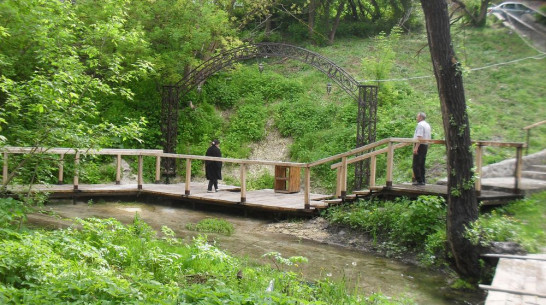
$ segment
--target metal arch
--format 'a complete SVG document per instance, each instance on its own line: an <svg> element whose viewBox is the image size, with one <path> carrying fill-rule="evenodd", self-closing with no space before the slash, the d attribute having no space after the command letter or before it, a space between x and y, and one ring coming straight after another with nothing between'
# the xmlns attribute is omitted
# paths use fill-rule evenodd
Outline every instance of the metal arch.
<svg viewBox="0 0 546 305"><path fill-rule="evenodd" d="M163 136L164 152L174 153L177 139L178 108L181 97L197 86L202 84L206 79L217 72L238 62L256 58L280 57L294 59L310 65L322 72L335 82L358 103L357 129L356 148L375 141L377 114L377 87L362 85L344 70L329 59L319 54L303 48L291 45L279 43L258 43L243 46L223 52L211 58L192 70L182 79L174 85L163 86L162 117L161 124ZM359 161L355 167L355 189L361 189L363 185L367 185L369 180L369 161ZM164 158L163 164L164 174L167 178L174 175L176 171L175 159ZM346 194L341 194L343 200Z"/></svg>
<svg viewBox="0 0 546 305"><path fill-rule="evenodd" d="M233 65L236 62L255 58L280 57L286 57L297 60L310 65L316 68L325 74L334 81L355 100L359 100L359 87L360 83L357 81L343 69L327 58L319 54L297 46L279 43L259 43L255 44L251 44L232 49L217 55L206 61L191 71L174 86L179 88L180 95L184 95L198 85L204 82L207 78L226 67Z"/></svg>

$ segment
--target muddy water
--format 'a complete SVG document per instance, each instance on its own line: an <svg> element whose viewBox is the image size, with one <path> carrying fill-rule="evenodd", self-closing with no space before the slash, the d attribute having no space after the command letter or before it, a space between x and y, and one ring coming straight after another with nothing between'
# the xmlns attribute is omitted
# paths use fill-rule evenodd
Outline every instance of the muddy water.
<svg viewBox="0 0 546 305"><path fill-rule="evenodd" d="M445 295L445 280L442 275L431 273L419 268L388 259L361 252L300 239L279 233L266 232L265 227L270 221L250 218L224 213L192 210L187 208L137 203L123 203L111 202L98 204L79 203L74 205L70 203L51 204L46 207L64 218L114 217L125 223L132 222L136 212L144 220L158 231L164 224L174 230L179 238L189 242L196 233L185 230L187 223L195 223L207 217L214 217L224 219L232 223L236 232L231 236L208 234L209 240L214 240L217 246L236 256L248 258L255 261L266 262L261 256L270 251L280 252L283 257L304 256L310 261L301 270L309 280L324 276L336 279L343 279L360 294L379 292L391 297L407 296L421 304L477 304L481 301L474 296L463 296L449 297ZM474 301L464 301L470 298Z"/></svg>

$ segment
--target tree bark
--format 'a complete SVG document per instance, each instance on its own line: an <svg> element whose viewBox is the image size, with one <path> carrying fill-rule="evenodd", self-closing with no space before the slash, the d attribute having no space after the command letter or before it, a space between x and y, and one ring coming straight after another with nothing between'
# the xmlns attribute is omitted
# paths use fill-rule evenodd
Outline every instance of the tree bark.
<svg viewBox="0 0 546 305"><path fill-rule="evenodd" d="M316 4L316 0L310 0L309 4L308 13L308 35L311 40L313 37L314 28L315 24Z"/></svg>
<svg viewBox="0 0 546 305"><path fill-rule="evenodd" d="M335 34L339 25L341 15L344 9L345 3L344 1L340 1L339 5L337 9L336 16L333 23L332 28L329 34L329 43L332 45L335 37Z"/></svg>
<svg viewBox="0 0 546 305"><path fill-rule="evenodd" d="M471 144L469 122L466 107L461 67L455 56L451 41L448 8L445 0L420 0L425 16L428 40L441 106L443 125L446 141L448 179L447 214L447 235L449 246L454 257L455 267L460 276L471 281L477 280L480 272L478 248L472 245L468 239L464 237L465 227L478 218L478 211L476 195L473 180L473 159L471 151Z"/></svg>

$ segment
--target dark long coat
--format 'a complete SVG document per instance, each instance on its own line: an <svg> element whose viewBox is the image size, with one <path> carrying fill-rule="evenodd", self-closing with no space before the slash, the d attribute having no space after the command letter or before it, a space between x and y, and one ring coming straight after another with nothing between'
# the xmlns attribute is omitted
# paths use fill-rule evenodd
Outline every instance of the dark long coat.
<svg viewBox="0 0 546 305"><path fill-rule="evenodd" d="M221 170L222 168L222 162L218 161L205 161L206 178L209 180L216 180L214 179L221 180L222 178ZM222 157L222 155L220 150L216 145L212 145L207 149L206 156L218 157Z"/></svg>

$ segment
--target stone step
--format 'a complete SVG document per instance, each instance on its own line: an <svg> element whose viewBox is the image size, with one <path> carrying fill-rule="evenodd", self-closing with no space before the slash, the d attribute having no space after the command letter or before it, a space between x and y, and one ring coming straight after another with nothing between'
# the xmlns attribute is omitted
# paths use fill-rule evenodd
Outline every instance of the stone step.
<svg viewBox="0 0 546 305"><path fill-rule="evenodd" d="M546 180L546 172L536 171L522 171L522 177L527 178L539 180Z"/></svg>
<svg viewBox="0 0 546 305"><path fill-rule="evenodd" d="M508 192L513 191L514 187L515 181L513 177L499 177L495 178L486 178L482 179L482 190L490 190L503 191ZM541 191L546 190L546 180L531 179L522 177L521 181L520 190L526 195Z"/></svg>
<svg viewBox="0 0 546 305"><path fill-rule="evenodd" d="M546 174L546 165L531 165L529 168L529 170L539 172L545 172Z"/></svg>

